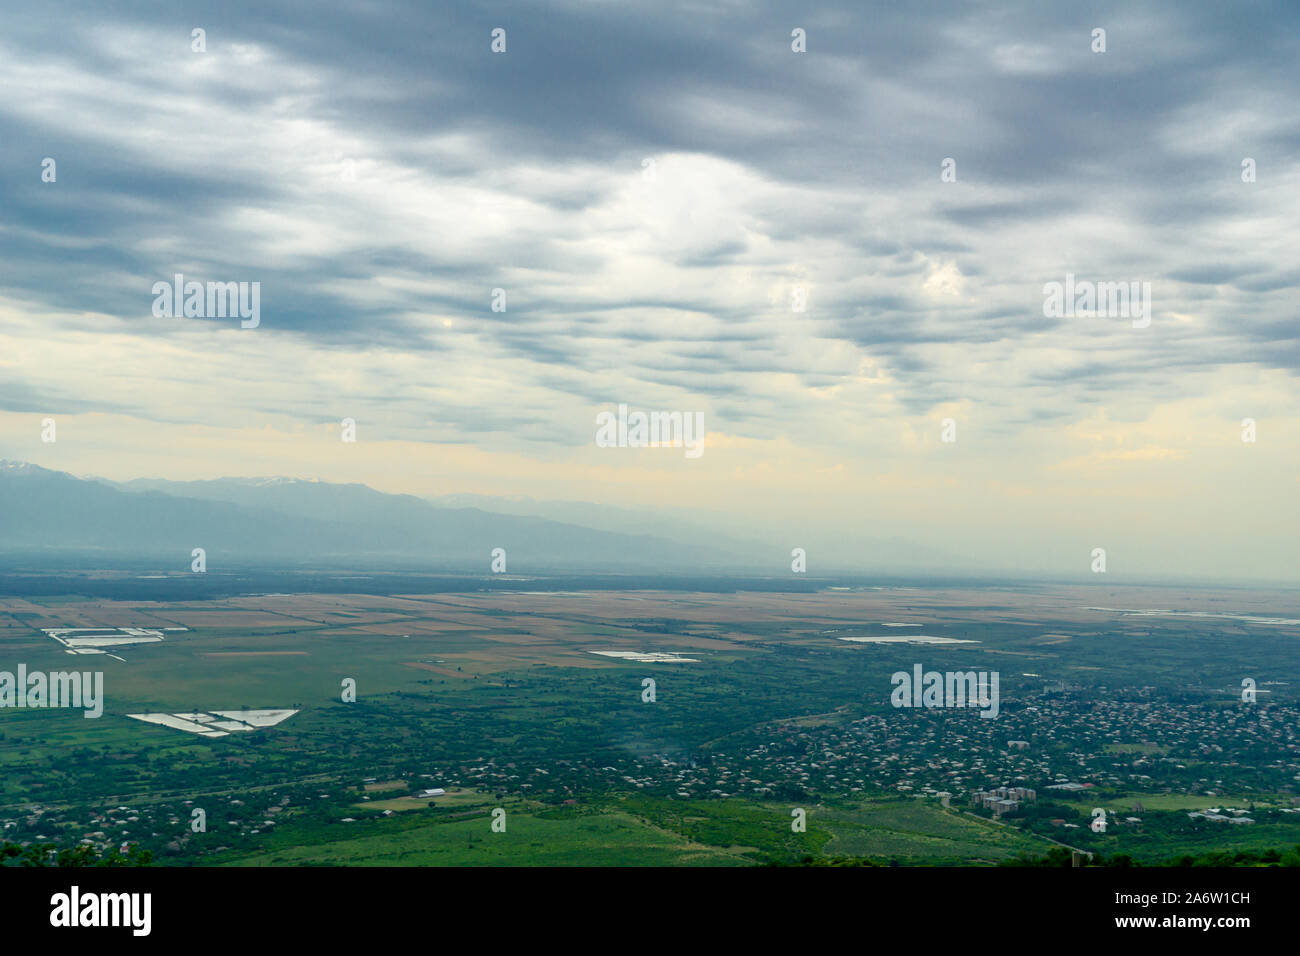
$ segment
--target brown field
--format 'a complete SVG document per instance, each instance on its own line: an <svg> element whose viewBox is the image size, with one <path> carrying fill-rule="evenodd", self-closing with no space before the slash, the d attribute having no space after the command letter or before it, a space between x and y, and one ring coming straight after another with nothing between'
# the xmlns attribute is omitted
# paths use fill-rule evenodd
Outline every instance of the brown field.
<svg viewBox="0 0 1300 956"><path fill-rule="evenodd" d="M701 593L650 590L570 593L484 592L428 595L282 594L166 604L150 601L52 599L44 603L9 597L0 598L0 650L62 652L39 631L49 627L104 626L187 627L189 631L169 633L164 643L122 652L133 659L172 653L178 646L209 660L297 656L324 662L333 641L349 651L364 639L370 659L390 667L394 682L425 680L417 672L467 679L514 669L544 666L615 668L629 665L590 653L596 650L666 650L714 662L765 652L763 645L775 641L845 649L841 637L874 634L906 635L910 629L883 630L884 623L908 623L960 638L962 626L997 624L1013 646L961 645L977 654L1054 654L1052 647L1091 633L1112 633L1116 627L1150 630L1163 622L1159 617L1123 618L1119 611L1088 608L1159 608L1201 610L1218 606L1230 612L1274 616L1273 592L1183 592L1153 588L1059 587L923 590L885 587L849 591ZM1061 632L1079 628L1074 634L1040 631L1046 618L1061 622ZM446 662L440 665L422 663L431 657Z"/></svg>
<svg viewBox="0 0 1300 956"><path fill-rule="evenodd" d="M170 617L180 625L193 629L205 628L274 628L281 629L295 625L306 626L317 622L304 617L297 617L273 613L265 613L230 610L192 610L185 608L178 608L170 612Z"/></svg>

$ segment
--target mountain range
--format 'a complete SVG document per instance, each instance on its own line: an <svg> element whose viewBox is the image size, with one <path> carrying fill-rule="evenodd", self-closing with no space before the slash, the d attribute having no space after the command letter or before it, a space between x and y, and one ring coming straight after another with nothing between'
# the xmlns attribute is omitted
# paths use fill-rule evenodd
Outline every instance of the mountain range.
<svg viewBox="0 0 1300 956"><path fill-rule="evenodd" d="M610 532L531 516L500 514L469 507L441 507L415 496L386 494L365 486L288 478L231 478L182 482L146 479L117 483L98 478L82 478L23 462L0 461L0 552L86 551L120 555L175 555L188 567L192 548L203 547L208 554L245 561L269 559L304 564L399 561L407 565L487 572L494 548L505 548L507 571L558 569L598 571L729 564L736 556L716 547L689 547L662 537Z"/></svg>
<svg viewBox="0 0 1300 956"><path fill-rule="evenodd" d="M791 545L806 547L814 570L923 570L956 568L960 560L916 543L897 540L802 540L786 543L759 526L748 539L725 534L722 520L705 513L466 494L429 498L381 492L365 485L286 477L224 478L188 481L144 478L121 482L76 476L25 462L0 460L0 554L89 552L124 558L157 557L189 565L191 549L202 546L211 558L312 566L387 565L480 573L489 570L494 548L505 549L507 572L582 571L723 572L789 574Z"/></svg>

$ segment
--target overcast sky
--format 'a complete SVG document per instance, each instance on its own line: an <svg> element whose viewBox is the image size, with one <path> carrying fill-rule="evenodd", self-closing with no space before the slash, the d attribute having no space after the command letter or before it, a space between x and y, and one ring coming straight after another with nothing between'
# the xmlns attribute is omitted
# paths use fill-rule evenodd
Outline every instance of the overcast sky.
<svg viewBox="0 0 1300 956"><path fill-rule="evenodd" d="M653 507L809 550L809 563L848 563L891 536L911 539L980 566L1089 571L1093 547L1106 547L1111 578L1166 573L1296 579L1300 269L1300 11L1294 3L864 4L618 2L473 4L174 3L6 4L0 19L0 456L105 477L311 476L424 495L470 492ZM595 415L622 402L636 409L703 413L706 452L596 447ZM180 273L196 281L261 282L260 326L244 330L238 320L154 317L152 285ZM1143 328L1123 317L1044 317L1044 285L1067 276L1094 282L1150 282L1151 322ZM357 421L357 443L340 442L341 419ZM43 418L56 418L57 442L41 442ZM1257 441L1242 441L1242 419L1255 419ZM491 51L493 29L505 30L505 53ZM491 310L494 288L506 290L506 311Z"/></svg>

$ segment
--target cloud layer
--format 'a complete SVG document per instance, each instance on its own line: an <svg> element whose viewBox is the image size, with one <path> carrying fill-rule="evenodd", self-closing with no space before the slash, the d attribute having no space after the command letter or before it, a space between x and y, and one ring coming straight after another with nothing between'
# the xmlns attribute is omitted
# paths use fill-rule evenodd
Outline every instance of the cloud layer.
<svg viewBox="0 0 1300 956"><path fill-rule="evenodd" d="M52 466L126 477L204 472L316 473L419 493L487 490L714 510L736 524L761 511L775 536L821 527L826 548L852 560L851 528L882 527L1004 565L1071 564L1094 530L1124 539L1146 566L1206 532L1187 513L1207 513L1213 547L1246 557L1251 572L1286 577L1286 546L1266 517L1295 499L1299 140L1296 8L1284 3L1198 10L1174 3L947 5L938 11L862 5L590 3L429 7L425 4L313 5L113 4L6 12L0 38L0 450ZM593 449L594 414L617 404L704 412L711 444L700 464ZM262 324L153 317L151 285L179 273L199 281L260 281ZM1042 286L1070 274L1097 282L1150 281L1154 316L1146 329L1119 318L1045 318ZM344 416L358 420L368 451L348 459L326 434ZM39 444L37 422L45 414L71 419L57 450ZM1033 513L1033 534L992 544L989 534ZM1254 502L1223 516L1223 501L1246 482ZM1257 448L1238 440L1242 417L1263 422ZM1141 506L1145 481L1181 497ZM941 419L957 422L958 442L939 442ZM807 53L791 51L792 29L806 30ZM1137 541L1132 514L1147 513L1152 524ZM489 49L495 27L506 30L506 53ZM41 181L43 158L57 161L57 181ZM1106 29L1106 52L1092 51L1095 27ZM192 51L193 29L206 30L206 51ZM493 289L505 289L506 311L492 311Z"/></svg>

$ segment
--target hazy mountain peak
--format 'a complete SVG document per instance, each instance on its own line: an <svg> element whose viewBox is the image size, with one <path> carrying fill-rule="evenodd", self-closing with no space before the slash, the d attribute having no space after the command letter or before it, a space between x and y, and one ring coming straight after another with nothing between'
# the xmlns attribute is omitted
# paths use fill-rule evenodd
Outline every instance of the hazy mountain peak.
<svg viewBox="0 0 1300 956"><path fill-rule="evenodd" d="M235 483L249 487L268 487L284 485L309 484L320 484L325 483L319 477L303 478L284 476L268 476L264 477L224 477L216 480L224 482Z"/></svg>
<svg viewBox="0 0 1300 956"><path fill-rule="evenodd" d="M64 474L60 472L55 472L28 462L18 460L0 459L0 471L12 474L36 474L40 473L53 474Z"/></svg>

